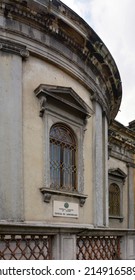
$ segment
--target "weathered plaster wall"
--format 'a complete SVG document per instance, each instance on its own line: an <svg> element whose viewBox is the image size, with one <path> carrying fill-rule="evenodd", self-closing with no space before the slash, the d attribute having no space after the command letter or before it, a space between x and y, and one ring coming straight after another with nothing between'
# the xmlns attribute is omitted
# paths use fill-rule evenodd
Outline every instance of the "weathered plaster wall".
<svg viewBox="0 0 135 280"><path fill-rule="evenodd" d="M37 86L41 84L47 84L72 87L82 99L92 108L92 104L89 97L89 92L76 80L59 69L48 63L37 58L30 56L27 62L24 62L23 67L23 134L24 156L24 177L25 209L25 219L35 221L59 222L88 223L93 223L93 219L92 178L92 117L89 119L87 129L85 133L84 142L84 193L89 195L84 206L80 208L79 213L80 219L74 219L52 218L52 200L49 205L43 202L43 198L39 190L39 188L43 187L44 181L44 148L45 142L44 138L43 121L39 116L39 102L35 96L34 91ZM61 198L54 195L53 199L63 200L63 197ZM73 201L73 198L68 198L68 201ZM77 202L76 198L73 202Z"/></svg>

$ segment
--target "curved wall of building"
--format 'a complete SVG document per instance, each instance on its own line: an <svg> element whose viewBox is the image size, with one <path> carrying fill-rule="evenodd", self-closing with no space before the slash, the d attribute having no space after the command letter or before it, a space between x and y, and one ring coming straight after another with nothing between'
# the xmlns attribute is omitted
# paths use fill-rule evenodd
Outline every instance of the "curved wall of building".
<svg viewBox="0 0 135 280"><path fill-rule="evenodd" d="M0 209L0 219L5 221L22 222L32 223L58 227L67 226L79 230L84 227L108 227L108 124L113 121L119 109L122 94L121 89L121 81L117 67L109 51L95 32L79 16L58 0L49 1L19 0L14 1L0 0L0 7L0 99L0 119L1 133L0 138L1 142L0 151L1 156L0 171L2 175L0 189L1 204ZM49 137L50 129L56 123L65 124L73 130L77 139L76 164L76 187L72 192L59 186L55 189L50 189L50 154ZM56 204L67 203L72 206L73 216L67 217L56 212Z"/></svg>

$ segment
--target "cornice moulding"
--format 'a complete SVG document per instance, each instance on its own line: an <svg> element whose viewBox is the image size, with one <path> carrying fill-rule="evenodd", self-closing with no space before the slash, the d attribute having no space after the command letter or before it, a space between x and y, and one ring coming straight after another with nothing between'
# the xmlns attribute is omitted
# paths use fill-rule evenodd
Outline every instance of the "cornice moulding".
<svg viewBox="0 0 135 280"><path fill-rule="evenodd" d="M94 72L96 76L99 76L106 89L106 94L108 91L109 99L112 101L107 103L107 108L111 102L111 104L107 111L104 105L104 110L107 115L110 110L110 113L109 119L112 120L117 113L120 105L121 99L121 83L119 73L116 65L111 55L101 40L98 36L90 27L90 26L75 13L60 1L58 0L53 1L49 1L45 0L43 5L43 2L39 0L38 2L33 0L22 1L18 0L13 1L5 0L0 0L0 7L6 22L10 21L19 22L26 25L30 26L34 29L40 30L45 34L52 37L57 41L62 42L62 44L66 46L76 53L83 63L93 68L93 72ZM11 25L11 29L13 30L15 26ZM20 32L22 36L24 35ZM100 89L100 83L99 86Z"/></svg>

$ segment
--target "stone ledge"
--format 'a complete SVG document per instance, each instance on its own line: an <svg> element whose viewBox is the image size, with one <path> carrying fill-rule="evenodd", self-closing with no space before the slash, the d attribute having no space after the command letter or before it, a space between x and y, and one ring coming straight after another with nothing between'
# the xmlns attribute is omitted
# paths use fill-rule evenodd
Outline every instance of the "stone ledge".
<svg viewBox="0 0 135 280"><path fill-rule="evenodd" d="M49 223L46 221L32 221L16 222L4 220L0 222L0 233L3 234L9 234L9 230L11 235L12 234L38 234L46 234L55 235L59 233L65 233L82 235L103 236L113 235L126 236L128 235L133 236L135 235L135 229L131 229L123 228L124 229L116 228L96 228L91 224L85 224L65 223Z"/></svg>
<svg viewBox="0 0 135 280"><path fill-rule="evenodd" d="M119 222L123 222L124 217L122 216L109 216L109 219L115 219L121 221Z"/></svg>
<svg viewBox="0 0 135 280"><path fill-rule="evenodd" d="M88 196L83 194L73 192L69 192L57 190L46 188L40 188L40 190L44 197L44 202L49 203L51 199L52 195L56 195L67 196L72 197L80 199L79 200L80 207L83 207L84 203L85 203L86 199Z"/></svg>

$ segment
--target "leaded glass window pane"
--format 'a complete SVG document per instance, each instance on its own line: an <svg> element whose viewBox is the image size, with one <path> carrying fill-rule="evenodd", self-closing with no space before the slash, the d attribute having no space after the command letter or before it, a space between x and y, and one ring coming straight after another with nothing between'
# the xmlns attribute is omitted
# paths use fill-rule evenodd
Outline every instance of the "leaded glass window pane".
<svg viewBox="0 0 135 280"><path fill-rule="evenodd" d="M68 127L62 124L57 124L53 125L50 131L50 170L51 188L67 190L68 191L72 191L76 189L76 143L75 136L72 130Z"/></svg>

